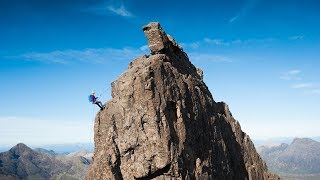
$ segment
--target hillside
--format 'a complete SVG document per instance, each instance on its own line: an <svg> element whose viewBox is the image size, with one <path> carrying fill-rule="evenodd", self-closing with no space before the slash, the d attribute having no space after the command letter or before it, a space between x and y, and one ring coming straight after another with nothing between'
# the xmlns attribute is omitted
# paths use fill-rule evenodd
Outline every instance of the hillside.
<svg viewBox="0 0 320 180"><path fill-rule="evenodd" d="M13 147L8 151L0 153L0 179L65 179L82 179L87 171L91 161L81 156L74 156L70 157L55 155L53 151L49 151L44 149L39 149L33 150L24 144L20 143Z"/></svg>
<svg viewBox="0 0 320 180"><path fill-rule="evenodd" d="M320 142L307 138L295 138L290 145L284 143L278 146L271 147L263 146L260 149L260 153L262 157L266 162L269 168L274 172L282 174L297 174L301 175L308 174L320 174Z"/></svg>

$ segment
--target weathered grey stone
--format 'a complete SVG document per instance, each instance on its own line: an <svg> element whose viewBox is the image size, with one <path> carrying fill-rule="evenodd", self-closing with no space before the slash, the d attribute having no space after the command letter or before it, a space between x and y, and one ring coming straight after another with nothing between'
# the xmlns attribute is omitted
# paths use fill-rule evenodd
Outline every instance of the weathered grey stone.
<svg viewBox="0 0 320 180"><path fill-rule="evenodd" d="M95 122L95 147L93 164L85 179L210 179L277 179L278 177L269 173L265 164L256 151L248 135L242 132L240 125L233 117L225 103L214 101L211 94L202 79L203 73L192 65L187 56L172 38L167 36L158 23L151 23L143 28L147 38L152 55L139 57L130 63L128 70L112 83L112 99L106 103L106 108L97 114Z"/></svg>
<svg viewBox="0 0 320 180"><path fill-rule="evenodd" d="M146 35L151 53L152 54L154 54L163 53L168 47L169 40L167 36L163 30L158 22L152 22L145 26L143 26L143 30Z"/></svg>
<svg viewBox="0 0 320 180"><path fill-rule="evenodd" d="M199 68L196 69L197 73L201 79L202 81L203 79L203 71Z"/></svg>

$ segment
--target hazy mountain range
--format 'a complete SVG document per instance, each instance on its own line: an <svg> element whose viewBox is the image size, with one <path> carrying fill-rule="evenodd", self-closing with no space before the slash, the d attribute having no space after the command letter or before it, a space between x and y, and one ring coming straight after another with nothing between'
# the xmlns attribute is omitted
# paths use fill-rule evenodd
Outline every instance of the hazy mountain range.
<svg viewBox="0 0 320 180"><path fill-rule="evenodd" d="M320 176L320 142L307 138L295 138L290 144L284 143L277 146L261 146L257 148L262 157L266 162L270 170L281 175L286 176L295 176L299 177L306 176Z"/></svg>
<svg viewBox="0 0 320 180"><path fill-rule="evenodd" d="M0 153L0 179L4 179L8 180L13 179L68 179L83 179L92 161L92 155L84 150L77 151L66 156L64 155L58 155L53 151L39 148L34 150L25 145L26 144L19 143L8 151Z"/></svg>
<svg viewBox="0 0 320 180"><path fill-rule="evenodd" d="M87 144L73 144L47 145L48 149L40 148L32 149L21 143L4 152L0 153L0 179L25 179L29 178L34 179L82 179L86 173L92 161L93 153L83 149L86 147L93 147L93 145ZM275 173L280 174L285 179L315 179L320 178L320 142L314 140L309 138L296 138L287 143L278 143L278 141L270 141L262 146L256 146L258 151L267 164L270 170ZM287 142L289 141L289 138L278 138ZM273 145L277 143L280 145Z"/></svg>
<svg viewBox="0 0 320 180"><path fill-rule="evenodd" d="M84 149L89 152L93 152L94 146L94 144L92 143L67 143L65 144L52 144L33 146L28 146L31 148L36 149L34 150L39 149L51 150L53 151L57 154L67 154L72 152L77 151L80 149ZM3 146L1 147L0 148L0 152L5 152L12 148L9 146Z"/></svg>
<svg viewBox="0 0 320 180"><path fill-rule="evenodd" d="M298 137L272 137L274 138L260 139L253 139L253 141L256 147L265 146L274 146L279 145L283 143L290 144L293 140L297 138ZM304 137L307 138L312 139L316 141L320 142L320 136L316 136L314 137Z"/></svg>

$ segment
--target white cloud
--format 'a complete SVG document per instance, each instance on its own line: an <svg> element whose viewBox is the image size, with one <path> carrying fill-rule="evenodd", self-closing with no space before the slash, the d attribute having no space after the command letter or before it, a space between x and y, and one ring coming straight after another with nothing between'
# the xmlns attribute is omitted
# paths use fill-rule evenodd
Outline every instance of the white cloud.
<svg viewBox="0 0 320 180"><path fill-rule="evenodd" d="M254 38L242 40L240 39L227 40L225 39L213 38L205 37L205 38L199 41L192 42L186 43L181 43L182 47L184 47L184 49L190 48L193 49L197 49L201 47L201 46L210 45L218 46L223 47L228 47L234 45L240 46L255 45L255 46L268 45L268 43L271 43L278 40L279 39L273 38Z"/></svg>
<svg viewBox="0 0 320 180"><path fill-rule="evenodd" d="M17 117L0 117L0 146L12 146L16 144L21 142L30 145L46 144L63 143L88 142L92 140L93 134L92 130L93 126L93 122L85 121L50 120L42 119L31 118Z"/></svg>
<svg viewBox="0 0 320 180"><path fill-rule="evenodd" d="M301 70L294 69L296 70L291 70L287 72L289 75L294 75L302 73L301 72Z"/></svg>
<svg viewBox="0 0 320 180"><path fill-rule="evenodd" d="M300 84L296 84L291 87L295 89L307 88L311 88L315 86L313 83L298 83Z"/></svg>
<svg viewBox="0 0 320 180"><path fill-rule="evenodd" d="M206 43L218 45L225 45L226 46L230 44L230 43L227 42L223 40L219 39L215 39L205 38L204 40Z"/></svg>
<svg viewBox="0 0 320 180"><path fill-rule="evenodd" d="M291 85L291 88L294 89L299 89L303 90L306 94L311 94L320 95L320 87L318 83L312 82L302 82L299 80L302 80L301 75L302 77L302 71L297 69L293 69L293 70L288 71L284 73L282 73L282 75L280 78L280 79L287 80L296 84ZM300 82L299 84L298 81Z"/></svg>
<svg viewBox="0 0 320 180"><path fill-rule="evenodd" d="M296 36L292 36L287 39L291 40L300 40L304 39L304 36L302 35L294 35Z"/></svg>
<svg viewBox="0 0 320 180"><path fill-rule="evenodd" d="M207 38L207 37L203 39L204 40L194 42L186 43L181 43L180 45L185 49L189 48L193 49L197 49L202 46L206 44L220 46L227 46L231 44L233 44L233 40L231 43L226 41L222 39L215 39ZM238 41L234 43L234 44L239 42Z"/></svg>
<svg viewBox="0 0 320 180"><path fill-rule="evenodd" d="M125 6L124 1L125 0L105 0L103 1L102 1L95 3L91 6L84 7L83 9L79 9L82 11L87 13L91 13L99 15L108 15L106 16L114 15L124 17L126 18L135 17L133 13L129 11L127 6Z"/></svg>
<svg viewBox="0 0 320 180"><path fill-rule="evenodd" d="M238 12L231 18L230 18L228 22L231 23L233 23L242 17L244 17L258 4L259 0L247 0L246 2Z"/></svg>
<svg viewBox="0 0 320 180"><path fill-rule="evenodd" d="M190 46L195 49L199 48L200 44L196 42L197 43L191 43Z"/></svg>
<svg viewBox="0 0 320 180"><path fill-rule="evenodd" d="M189 53L189 57L191 61L196 61L213 62L224 62L231 63L232 61L232 59L226 56L213 54L201 53Z"/></svg>
<svg viewBox="0 0 320 180"><path fill-rule="evenodd" d="M190 48L193 49L197 49L201 46L202 42L193 42L189 43L180 43L180 44L183 48L184 49Z"/></svg>
<svg viewBox="0 0 320 180"><path fill-rule="evenodd" d="M229 23L232 23L240 17L240 13L239 15L237 15L233 17L229 20Z"/></svg>
<svg viewBox="0 0 320 180"><path fill-rule="evenodd" d="M282 76L281 74L280 79L287 80L301 80L301 79L300 75L302 71L297 69L292 69L294 70L290 70L284 73L282 73Z"/></svg>
<svg viewBox="0 0 320 180"><path fill-rule="evenodd" d="M121 4L120 7L115 7L115 5L111 5L107 7L108 10L113 13L120 16L127 17L132 17L133 15L132 13L127 10L123 4Z"/></svg>
<svg viewBox="0 0 320 180"><path fill-rule="evenodd" d="M95 49L91 48L80 50L60 50L44 53L38 52L34 52L23 54L18 56L10 57L6 57L12 59L22 59L28 61L35 61L47 63L51 63L66 64L76 62L94 63L95 64L105 63L109 61L126 60L131 60L139 55L143 55L146 51L146 47L142 46L142 47L137 49L131 48L116 49L110 48L101 48Z"/></svg>
<svg viewBox="0 0 320 180"><path fill-rule="evenodd" d="M97 64L101 64L106 63L112 61L128 61L133 59L139 56L149 53L148 45L144 45L138 48L125 48L121 49L105 48L99 48L97 49L89 48L81 50L59 50L45 53L37 52L33 52L20 55L12 57L8 57L6 58L15 59L29 61L35 61L45 63L67 64L80 62ZM194 61L219 62L228 62L228 63L232 62L232 59L226 56L222 55L213 54L207 53L200 53L192 52L187 54L189 54L190 60Z"/></svg>

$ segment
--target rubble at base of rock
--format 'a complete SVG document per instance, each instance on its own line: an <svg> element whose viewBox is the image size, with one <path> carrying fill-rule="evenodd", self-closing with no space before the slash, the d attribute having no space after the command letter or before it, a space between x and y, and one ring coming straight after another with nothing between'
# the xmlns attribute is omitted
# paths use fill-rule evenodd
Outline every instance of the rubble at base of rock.
<svg viewBox="0 0 320 180"><path fill-rule="evenodd" d="M96 179L199 179L246 179L250 180L279 179L277 175L269 173L266 165L257 153L253 144L248 135L242 132L240 125L233 117L225 103L214 101L211 94L203 81L203 73L201 69L195 68L189 60L187 55L173 38L165 33L159 23L151 23L143 27L151 52L151 56L141 56L130 63L128 70L112 83L112 99L106 103L106 108L97 114L94 127L95 137L94 161L86 177L87 180Z"/></svg>

